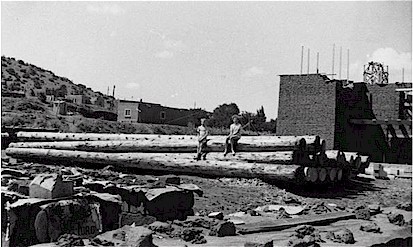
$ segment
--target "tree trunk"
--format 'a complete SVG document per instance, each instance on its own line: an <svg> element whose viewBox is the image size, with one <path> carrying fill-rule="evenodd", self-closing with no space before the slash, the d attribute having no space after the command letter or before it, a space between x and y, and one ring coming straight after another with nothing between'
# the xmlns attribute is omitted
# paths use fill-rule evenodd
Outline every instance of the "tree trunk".
<svg viewBox="0 0 413 247"><path fill-rule="evenodd" d="M197 137L188 135L162 135L140 134L107 134L85 133L59 133L37 132L18 132L17 137L19 141L79 141L143 141L165 143L190 143L190 145L197 145ZM242 136L239 142L241 144L247 144L259 146L265 146L278 147L289 152L293 146L294 150L298 146L301 139L304 138L306 145L313 149L320 149L321 141L318 136ZM226 136L208 136L209 144L213 146L219 144L223 146Z"/></svg>
<svg viewBox="0 0 413 247"><path fill-rule="evenodd" d="M159 152L166 153L170 152L181 153L196 153L198 142L195 137L187 136L180 137L170 136L156 136L142 135L141 139L131 140L116 140L94 141L71 141L37 142L25 142L13 143L8 147L19 148L37 148L67 150L87 151L100 152L114 152L118 153L125 152ZM300 149L298 137L278 137L262 136L252 137L243 137L238 141L237 152L265 152L288 151ZM210 136L206 150L208 152L224 152L225 137L221 136ZM315 138L309 137L310 144L304 143L303 149L311 151L315 149L317 145ZM43 135L59 134L63 133L40 133ZM57 140L60 140L61 135Z"/></svg>
<svg viewBox="0 0 413 247"><path fill-rule="evenodd" d="M286 181L294 178L296 170L301 166L295 165L283 165L224 161L198 161L176 158L169 154L135 153L103 153L76 151L59 150L49 149L15 148L8 148L5 153L12 157L29 161L40 160L44 163L47 162L73 163L78 164L84 163L89 164L113 165L114 167L131 168L136 168L145 170L194 175L199 175L221 177L231 177L258 178L275 181Z"/></svg>

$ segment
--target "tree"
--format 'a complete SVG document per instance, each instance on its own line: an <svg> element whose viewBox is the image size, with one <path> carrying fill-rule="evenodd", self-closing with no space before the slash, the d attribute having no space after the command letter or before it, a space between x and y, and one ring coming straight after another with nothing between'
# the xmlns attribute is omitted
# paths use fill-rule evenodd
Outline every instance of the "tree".
<svg viewBox="0 0 413 247"><path fill-rule="evenodd" d="M221 105L214 109L212 116L212 117L209 122L210 125L216 127L227 127L231 124L232 120L231 117L234 115L238 115L240 112L238 107L235 103L231 103L229 104L225 104Z"/></svg>
<svg viewBox="0 0 413 247"><path fill-rule="evenodd" d="M41 91L38 95L39 100L44 103L46 103L46 95L42 92Z"/></svg>
<svg viewBox="0 0 413 247"><path fill-rule="evenodd" d="M255 127L259 130L264 130L266 126L265 127L266 119L266 118L263 106L261 106L261 108L257 110L257 114L254 117L253 124L254 122Z"/></svg>
<svg viewBox="0 0 413 247"><path fill-rule="evenodd" d="M56 89L55 92L55 96L58 97L65 97L67 94L67 89L66 85L61 85L60 88Z"/></svg>

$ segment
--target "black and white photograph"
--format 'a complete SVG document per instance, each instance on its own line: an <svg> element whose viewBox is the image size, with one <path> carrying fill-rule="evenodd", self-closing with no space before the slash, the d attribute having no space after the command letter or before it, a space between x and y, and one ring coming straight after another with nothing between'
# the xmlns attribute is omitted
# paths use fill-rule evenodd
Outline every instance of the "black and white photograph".
<svg viewBox="0 0 413 247"><path fill-rule="evenodd" d="M1 6L1 247L29 247L114 246L143 247L397 247L412 246L412 1L294 1L2 1Z"/></svg>

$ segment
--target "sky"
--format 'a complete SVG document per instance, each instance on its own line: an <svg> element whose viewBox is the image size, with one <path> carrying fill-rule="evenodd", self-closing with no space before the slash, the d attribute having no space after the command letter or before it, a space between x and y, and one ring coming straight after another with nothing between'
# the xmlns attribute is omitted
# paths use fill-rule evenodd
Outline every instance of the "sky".
<svg viewBox="0 0 413 247"><path fill-rule="evenodd" d="M276 118L278 109L279 75L300 73L301 50L304 45L304 59L303 71L307 73L307 53L310 48L310 73L316 73L316 55L319 51L319 72L328 74L332 73L333 44L335 44L335 78L339 78L339 51L342 46L342 79L347 77L347 49L349 49L349 80L362 81L363 65L370 61L381 62L389 66L389 82L402 81L402 69L404 68L404 80L412 82L412 1L352 2L215 2L9 2L1 1L1 54L28 62L52 71L57 75L67 77L77 84L84 84L96 91L107 93L107 88L116 85L115 98L141 100L173 107L186 108L200 107L209 111L224 103L236 103L242 111L254 112L263 105L267 118Z"/></svg>

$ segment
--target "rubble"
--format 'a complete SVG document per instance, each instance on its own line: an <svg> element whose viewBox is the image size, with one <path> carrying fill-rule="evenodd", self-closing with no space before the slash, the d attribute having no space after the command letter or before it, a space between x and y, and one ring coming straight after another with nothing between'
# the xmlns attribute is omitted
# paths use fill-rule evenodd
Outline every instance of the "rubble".
<svg viewBox="0 0 413 247"><path fill-rule="evenodd" d="M291 235L289 239L288 244L290 246L319 246L318 242L324 242L321 238L319 231L312 226L310 225L301 225L297 227L296 226L294 234Z"/></svg>
<svg viewBox="0 0 413 247"><path fill-rule="evenodd" d="M85 246L83 239L77 235L69 234L64 234L60 236L57 241L57 245L63 247L81 246Z"/></svg>
<svg viewBox="0 0 413 247"><path fill-rule="evenodd" d="M29 187L31 182L30 180L26 180L16 179L9 182L8 189L11 191L13 191L26 196L29 196Z"/></svg>
<svg viewBox="0 0 413 247"><path fill-rule="evenodd" d="M181 238L185 241L190 242L193 244L203 244L207 242L207 241L202 234L202 230L193 228L185 228L181 233Z"/></svg>
<svg viewBox="0 0 413 247"><path fill-rule="evenodd" d="M410 202L404 202L406 203L402 203L398 204L396 208L401 209L407 211L412 211L412 203Z"/></svg>
<svg viewBox="0 0 413 247"><path fill-rule="evenodd" d="M61 174L40 174L35 177L29 186L29 191L30 197L36 198L53 199L51 198L67 197L73 195L73 188L74 186L72 181L64 181Z"/></svg>
<svg viewBox="0 0 413 247"><path fill-rule="evenodd" d="M327 233L326 238L329 239L334 242L349 244L354 244L355 242L353 234L349 229L345 228L338 231L334 232L331 231Z"/></svg>
<svg viewBox="0 0 413 247"><path fill-rule="evenodd" d="M63 200L40 206L41 210L37 215L35 219L34 225L37 239L42 243L50 241L54 242L63 234L67 233L70 234L75 234L81 237L93 237L99 234L102 229L102 221L99 209L99 204L95 203L91 203L85 199L74 199L72 200Z"/></svg>
<svg viewBox="0 0 413 247"><path fill-rule="evenodd" d="M403 226L405 223L404 216L401 214L390 213L388 214L387 215L388 219L390 223L400 226Z"/></svg>
<svg viewBox="0 0 413 247"><path fill-rule="evenodd" d="M140 226L124 226L118 229L106 232L99 235L95 237L94 242L99 241L103 242L105 241L110 243L114 243L115 246L123 246L146 247L156 247L155 243L153 245L152 231L147 228Z"/></svg>
<svg viewBox="0 0 413 247"><path fill-rule="evenodd" d="M162 233L169 234L175 229L170 224L163 222L156 221L152 223L148 226L149 229L158 233Z"/></svg>
<svg viewBox="0 0 413 247"><path fill-rule="evenodd" d="M253 242L246 242L244 245L244 247L272 247L274 246L273 241L274 240L270 240L270 241Z"/></svg>
<svg viewBox="0 0 413 247"><path fill-rule="evenodd" d="M357 219L361 219L368 220L370 219L370 209L366 206L358 206L354 211L355 214Z"/></svg>
<svg viewBox="0 0 413 247"><path fill-rule="evenodd" d="M367 223L362 225L361 227L360 225L360 229L361 231L377 233L381 233L380 227L375 223L373 222L369 223Z"/></svg>
<svg viewBox="0 0 413 247"><path fill-rule="evenodd" d="M236 233L236 229L234 223L227 221L223 221L225 222L221 222L213 227L209 235L212 236L224 237L225 236L234 236Z"/></svg>
<svg viewBox="0 0 413 247"><path fill-rule="evenodd" d="M288 246L295 247L320 247L320 245L316 242L314 238L310 236L304 236L306 237L302 238L293 237L289 239Z"/></svg>
<svg viewBox="0 0 413 247"><path fill-rule="evenodd" d="M212 212L209 214L208 215L209 218L213 218L221 220L225 219L224 218L224 216L222 212Z"/></svg>
<svg viewBox="0 0 413 247"><path fill-rule="evenodd" d="M276 211L276 212L280 211L284 211L285 212L289 215L295 215L299 214L303 212L305 208L301 206L297 206L281 205L264 205L266 206L261 206L256 208L255 211L262 212L271 212Z"/></svg>

